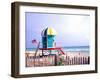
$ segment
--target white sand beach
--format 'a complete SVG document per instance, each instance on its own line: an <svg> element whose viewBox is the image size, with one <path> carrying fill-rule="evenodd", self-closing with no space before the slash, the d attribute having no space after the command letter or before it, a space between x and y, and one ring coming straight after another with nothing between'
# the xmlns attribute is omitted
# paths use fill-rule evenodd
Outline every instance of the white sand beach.
<svg viewBox="0 0 100 80"><path fill-rule="evenodd" d="M26 55L27 60L26 63L26 67L39 66L48 66L63 65L78 65L89 64L90 62L90 58L89 60L90 57L88 52L85 52L81 51L83 52L78 51L80 52L76 51L78 52L73 52L69 51L65 53L64 51L65 54L60 55L59 56L57 52L54 53L58 55L55 57L55 55L51 55L50 57L50 55L46 55L45 57L45 55L43 56L40 54L42 54L42 52L41 51L37 52L36 58L35 56L34 58L35 54L35 51L26 51L25 55ZM35 59L35 64L34 62ZM42 56L40 57L40 56L40 55ZM56 57L56 61L55 60ZM41 61L42 59L42 63ZM54 63L56 62L56 64Z"/></svg>
<svg viewBox="0 0 100 80"><path fill-rule="evenodd" d="M80 51L75 52L67 51L69 52L65 52L65 54L61 56L66 56L66 55L70 57L88 57L89 55L89 53L87 52L82 52L84 51L80 52ZM29 56L34 56L35 55L35 51L26 51L25 53ZM38 51L36 55L37 56L38 56L42 55L42 51ZM59 55L57 54L59 53L55 52L56 55Z"/></svg>

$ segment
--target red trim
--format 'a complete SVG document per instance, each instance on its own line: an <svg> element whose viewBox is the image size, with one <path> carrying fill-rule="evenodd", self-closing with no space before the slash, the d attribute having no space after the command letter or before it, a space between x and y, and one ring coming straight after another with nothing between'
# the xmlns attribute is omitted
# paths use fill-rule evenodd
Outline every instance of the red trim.
<svg viewBox="0 0 100 80"><path fill-rule="evenodd" d="M42 54L43 52L43 50L60 50L62 54L65 54L61 48L62 47L57 47L59 48L40 48L38 49L42 50Z"/></svg>
<svg viewBox="0 0 100 80"><path fill-rule="evenodd" d="M38 48L41 50L61 50L61 47L57 47L59 48Z"/></svg>

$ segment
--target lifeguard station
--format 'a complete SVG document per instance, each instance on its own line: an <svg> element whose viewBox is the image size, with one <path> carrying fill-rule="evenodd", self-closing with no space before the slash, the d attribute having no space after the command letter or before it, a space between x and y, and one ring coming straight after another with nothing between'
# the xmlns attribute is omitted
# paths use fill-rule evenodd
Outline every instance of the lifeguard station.
<svg viewBox="0 0 100 80"><path fill-rule="evenodd" d="M49 54L47 55L51 54L55 54L55 50L57 54L65 54L62 49L61 47L57 47L56 45L55 38L57 34L57 32L51 27L49 27L45 29L41 32L42 42L42 47L40 47L40 43L39 43L36 51L36 55L39 49L40 50L42 51L42 55Z"/></svg>

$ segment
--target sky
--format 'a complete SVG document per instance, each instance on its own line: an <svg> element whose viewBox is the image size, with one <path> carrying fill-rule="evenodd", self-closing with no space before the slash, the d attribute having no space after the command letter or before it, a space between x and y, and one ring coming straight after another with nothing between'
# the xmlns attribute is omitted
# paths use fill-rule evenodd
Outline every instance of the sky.
<svg viewBox="0 0 100 80"><path fill-rule="evenodd" d="M90 31L89 33L90 27L90 16L88 15L83 15L67 14L58 14L42 13L38 13L26 12L25 15L25 24L26 22L25 27L26 27L25 30L25 36L26 48L34 48L37 46L31 43L33 42L30 42L34 39L36 39L38 43L40 41L41 43L41 37L42 39L41 34L42 30L48 27L51 27L55 29L57 33L57 35L55 37L55 41L57 44L59 48L59 46L61 47L76 46L88 46L89 44L89 35Z"/></svg>

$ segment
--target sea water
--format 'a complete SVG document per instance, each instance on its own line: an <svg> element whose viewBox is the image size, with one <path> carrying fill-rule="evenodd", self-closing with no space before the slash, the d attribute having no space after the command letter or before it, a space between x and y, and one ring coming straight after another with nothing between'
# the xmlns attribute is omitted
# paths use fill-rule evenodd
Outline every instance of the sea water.
<svg viewBox="0 0 100 80"><path fill-rule="evenodd" d="M74 52L89 52L90 50L89 51L89 46L73 46L71 47L63 47L64 52L65 51Z"/></svg>
<svg viewBox="0 0 100 80"><path fill-rule="evenodd" d="M90 50L89 46L70 46L72 47L66 46L68 47L62 47L62 50L66 52L85 52L89 53L90 51ZM35 51L37 49L35 48L26 48L27 51Z"/></svg>

